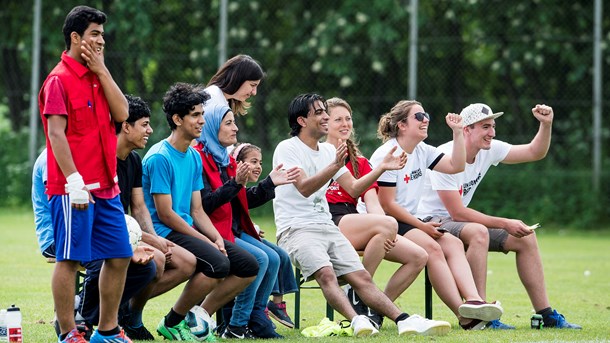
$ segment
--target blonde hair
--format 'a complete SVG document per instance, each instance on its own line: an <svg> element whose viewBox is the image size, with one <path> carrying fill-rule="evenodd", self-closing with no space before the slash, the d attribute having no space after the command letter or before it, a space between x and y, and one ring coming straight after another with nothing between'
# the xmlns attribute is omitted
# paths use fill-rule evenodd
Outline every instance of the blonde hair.
<svg viewBox="0 0 610 343"><path fill-rule="evenodd" d="M385 142L392 138L396 138L398 134L398 123L404 120L408 117L409 112L412 107L416 105L420 105L422 104L415 100L401 100L393 106L389 112L382 115L379 121L377 133L378 138L382 139L383 142Z"/></svg>
<svg viewBox="0 0 610 343"><path fill-rule="evenodd" d="M359 178L358 161L358 156L362 155L358 148L358 144L355 137L355 131L352 127L352 132L350 138L347 139L345 143L346 143L348 151L348 159L352 162L353 174L355 178ZM326 102L327 109L329 112L331 108L342 107L348 110L351 116L352 114L352 110L350 106L346 101L342 99L337 97L330 98Z"/></svg>

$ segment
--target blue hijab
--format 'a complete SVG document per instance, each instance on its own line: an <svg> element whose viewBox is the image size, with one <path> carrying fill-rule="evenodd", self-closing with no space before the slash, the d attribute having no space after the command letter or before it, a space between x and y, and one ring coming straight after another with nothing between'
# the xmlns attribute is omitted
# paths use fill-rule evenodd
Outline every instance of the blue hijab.
<svg viewBox="0 0 610 343"><path fill-rule="evenodd" d="M231 110L226 104L214 104L208 112L207 110L204 114L205 123L203 127L201 136L196 140L203 144L203 152L211 154L214 160L219 166L224 167L228 166L230 159L226 147L222 146L218 139L218 133L224 116Z"/></svg>

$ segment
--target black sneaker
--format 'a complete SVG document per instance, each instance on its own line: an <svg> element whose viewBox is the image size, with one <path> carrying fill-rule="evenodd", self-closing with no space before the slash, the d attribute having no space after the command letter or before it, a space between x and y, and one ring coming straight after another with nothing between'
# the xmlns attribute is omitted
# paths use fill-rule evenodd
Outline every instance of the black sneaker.
<svg viewBox="0 0 610 343"><path fill-rule="evenodd" d="M152 341L156 339L154 337L144 325L142 325L139 327L131 327L126 325L122 327L125 333L130 339L135 340Z"/></svg>
<svg viewBox="0 0 610 343"><path fill-rule="evenodd" d="M376 328L378 330L382 327L383 323L384 316L374 310L370 308L367 308L368 310L366 314L365 314Z"/></svg>
<svg viewBox="0 0 610 343"><path fill-rule="evenodd" d="M283 300L281 303L277 304L270 300L267 305L268 313L270 317L276 320L280 323L291 329L295 326L291 319L286 311L286 304Z"/></svg>
<svg viewBox="0 0 610 343"><path fill-rule="evenodd" d="M348 298L350 303L355 311L358 315L367 315L369 311L369 309L367 305L363 302L350 285L346 285L346 294Z"/></svg>
<svg viewBox="0 0 610 343"><path fill-rule="evenodd" d="M221 337L224 339L254 339L257 337L255 337L247 326L239 327L233 327L235 326L228 325L225 330Z"/></svg>
<svg viewBox="0 0 610 343"><path fill-rule="evenodd" d="M360 298L355 292L351 286L347 285L346 288L347 292L346 293L350 303L358 315L363 315L369 318L373 325L378 329L382 326L383 322L383 316L367 306Z"/></svg>

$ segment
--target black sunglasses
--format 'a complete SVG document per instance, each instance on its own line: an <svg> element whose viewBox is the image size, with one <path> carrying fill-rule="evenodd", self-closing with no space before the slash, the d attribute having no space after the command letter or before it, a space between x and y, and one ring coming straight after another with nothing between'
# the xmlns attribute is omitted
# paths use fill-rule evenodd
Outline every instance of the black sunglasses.
<svg viewBox="0 0 610 343"><path fill-rule="evenodd" d="M424 118L427 118L425 119L430 120L430 115L428 113L424 112L418 112L414 114L416 120L423 122Z"/></svg>

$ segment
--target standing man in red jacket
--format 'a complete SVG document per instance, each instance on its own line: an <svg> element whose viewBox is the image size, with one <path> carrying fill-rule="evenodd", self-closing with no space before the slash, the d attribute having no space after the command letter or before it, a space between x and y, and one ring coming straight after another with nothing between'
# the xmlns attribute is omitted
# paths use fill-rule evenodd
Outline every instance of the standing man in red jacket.
<svg viewBox="0 0 610 343"><path fill-rule="evenodd" d="M128 116L128 104L121 90L113 79L104 62L104 26L106 15L99 10L85 6L77 6L70 11L64 22L63 32L67 50L62 53L61 60L45 80L39 95L39 107L46 136L48 177L46 193L49 197L56 247L56 264L52 279L52 288L57 317L61 331L59 342L86 342L75 326L73 311L74 307L74 279L80 262L104 260L100 276L100 315L98 328L91 337L91 342L130 342L118 325L117 316L119 303L124 287L126 272L132 253L119 194L116 171L116 147L115 122L124 122Z"/></svg>

